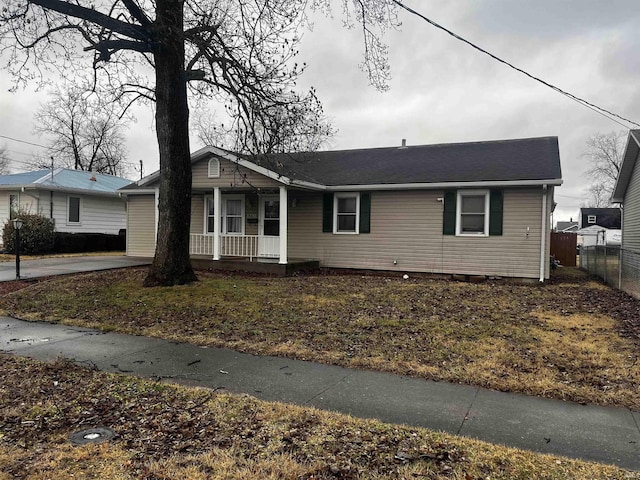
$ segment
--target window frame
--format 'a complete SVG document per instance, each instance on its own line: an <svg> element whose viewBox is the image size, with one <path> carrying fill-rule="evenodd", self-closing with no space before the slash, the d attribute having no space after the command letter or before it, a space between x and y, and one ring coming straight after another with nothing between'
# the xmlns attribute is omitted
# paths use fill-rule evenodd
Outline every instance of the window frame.
<svg viewBox="0 0 640 480"><path fill-rule="evenodd" d="M204 195L204 205L203 212L204 216L203 225L203 235L213 235L216 233L213 231L208 231L209 210L208 206L210 200L214 205L214 213L213 218L215 218L215 204L213 195Z"/></svg>
<svg viewBox="0 0 640 480"><path fill-rule="evenodd" d="M208 178L220 178L221 169L220 160L216 158L211 158L208 162L207 170ZM216 170L212 174L212 162L216 162L217 166Z"/></svg>
<svg viewBox="0 0 640 480"><path fill-rule="evenodd" d="M333 215L333 233L341 235L359 235L360 213L360 192L337 192L334 194ZM339 200L344 198L356 198L355 225L355 231L342 231L338 229L338 216L341 215L338 210ZM352 213L342 215L353 215Z"/></svg>
<svg viewBox="0 0 640 480"><path fill-rule="evenodd" d="M595 215L588 215L587 218L587 223L590 224L596 224L597 220L597 216Z"/></svg>
<svg viewBox="0 0 640 480"><path fill-rule="evenodd" d="M77 195L67 195L67 206L66 225L82 225L82 197ZM74 221L70 220L71 206L71 198L78 198L78 221Z"/></svg>
<svg viewBox="0 0 640 480"><path fill-rule="evenodd" d="M226 195L222 196L221 201L222 206L221 227L221 234L228 235L236 235L241 236L245 235L246 214L245 201L245 195L241 194L235 195ZM227 200L241 200L241 214L239 218L241 218L241 232L228 232L227 225L227 218L229 218L227 212ZM231 218L238 218L238 216L234 216Z"/></svg>
<svg viewBox="0 0 640 480"><path fill-rule="evenodd" d="M486 189L475 189L473 190L457 190L456 207L456 236L467 237L489 237L490 207L490 190ZM468 197L471 196L484 196L484 221L483 232L462 232L462 216L466 214L462 212L462 204L463 197Z"/></svg>

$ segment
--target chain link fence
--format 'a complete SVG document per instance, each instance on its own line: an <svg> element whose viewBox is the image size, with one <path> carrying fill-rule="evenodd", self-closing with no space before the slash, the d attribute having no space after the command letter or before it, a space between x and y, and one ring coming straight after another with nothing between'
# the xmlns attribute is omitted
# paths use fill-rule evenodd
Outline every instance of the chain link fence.
<svg viewBox="0 0 640 480"><path fill-rule="evenodd" d="M640 253L624 249L618 246L590 246L580 248L579 259L579 266L591 274L599 277L606 283L615 288L623 290L636 298L640 299Z"/></svg>

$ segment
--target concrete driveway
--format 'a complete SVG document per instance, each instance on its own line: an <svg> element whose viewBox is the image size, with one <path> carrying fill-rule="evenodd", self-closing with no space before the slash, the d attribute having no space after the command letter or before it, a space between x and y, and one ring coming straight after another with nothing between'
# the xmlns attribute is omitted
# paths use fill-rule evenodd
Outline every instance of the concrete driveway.
<svg viewBox="0 0 640 480"><path fill-rule="evenodd" d="M21 260L20 265L21 279L26 279L65 274L104 270L135 266L150 265L150 259L121 256L76 256L74 257L46 258L34 260ZM0 281L10 281L16 279L16 273L15 262L0 262Z"/></svg>

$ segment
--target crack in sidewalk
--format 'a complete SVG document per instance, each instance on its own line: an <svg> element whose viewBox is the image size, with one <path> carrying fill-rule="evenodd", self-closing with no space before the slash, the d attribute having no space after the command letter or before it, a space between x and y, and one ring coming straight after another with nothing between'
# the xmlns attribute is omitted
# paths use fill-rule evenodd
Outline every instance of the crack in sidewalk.
<svg viewBox="0 0 640 480"><path fill-rule="evenodd" d="M466 413L465 414L459 427L456 432L456 435L460 435L460 433L464 425L468 418L472 408L475 402L480 391L480 389L476 387L474 396L470 403Z"/></svg>

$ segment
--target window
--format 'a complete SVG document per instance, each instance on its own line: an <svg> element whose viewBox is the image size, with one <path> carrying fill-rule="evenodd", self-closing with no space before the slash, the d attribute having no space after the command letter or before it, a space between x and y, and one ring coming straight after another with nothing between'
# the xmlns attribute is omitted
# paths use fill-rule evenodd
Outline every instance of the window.
<svg viewBox="0 0 640 480"><path fill-rule="evenodd" d="M244 197L242 196L232 198L226 198L223 203L224 209L224 215L223 230L225 234L244 234Z"/></svg>
<svg viewBox="0 0 640 480"><path fill-rule="evenodd" d="M17 217L17 213L19 209L19 199L18 195L14 194L10 194L10 201L9 199L10 207L10 214L9 218L12 220Z"/></svg>
<svg viewBox="0 0 640 480"><path fill-rule="evenodd" d="M489 192L484 190L471 190L467 191L458 191L457 208L456 235L464 235L487 236L489 231Z"/></svg>
<svg viewBox="0 0 640 480"><path fill-rule="evenodd" d="M587 223L588 222L590 224L595 224L596 222L596 215L588 215Z"/></svg>
<svg viewBox="0 0 640 480"><path fill-rule="evenodd" d="M359 217L360 197L358 193L337 193L334 198L334 210L335 214L334 219L334 233L358 233L359 225Z"/></svg>
<svg viewBox="0 0 640 480"><path fill-rule="evenodd" d="M208 167L208 177L211 178L219 178L220 176L220 164L219 160L214 158L214 159L209 160Z"/></svg>
<svg viewBox="0 0 640 480"><path fill-rule="evenodd" d="M80 197L76 197L68 196L68 212L67 223L80 223Z"/></svg>
<svg viewBox="0 0 640 480"><path fill-rule="evenodd" d="M214 229L215 205L213 197L205 197L205 234L214 234Z"/></svg>

